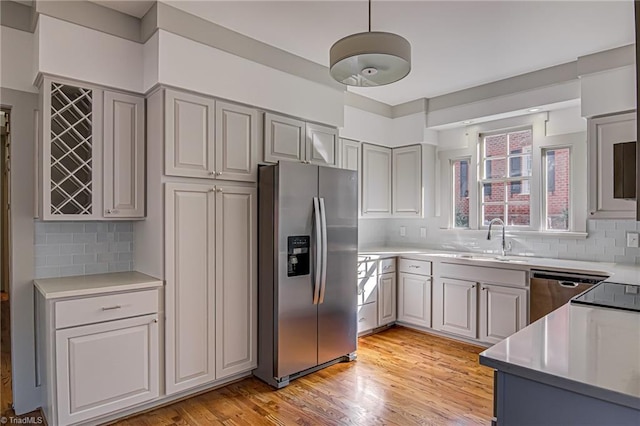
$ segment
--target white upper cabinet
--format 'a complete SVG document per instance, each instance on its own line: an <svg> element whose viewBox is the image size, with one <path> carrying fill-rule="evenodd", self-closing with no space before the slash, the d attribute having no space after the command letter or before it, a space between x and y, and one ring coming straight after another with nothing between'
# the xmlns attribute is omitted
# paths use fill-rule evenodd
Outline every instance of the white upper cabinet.
<svg viewBox="0 0 640 426"><path fill-rule="evenodd" d="M362 144L362 217L387 217L391 215L392 209L391 184L392 152L390 148L368 144Z"/></svg>
<svg viewBox="0 0 640 426"><path fill-rule="evenodd" d="M337 166L338 148L338 134L337 129L316 124L306 123L306 161L316 165L331 166Z"/></svg>
<svg viewBox="0 0 640 426"><path fill-rule="evenodd" d="M173 176L196 177L210 178L215 176L214 119L215 113L215 101L207 97L170 90L166 90L165 97L165 174Z"/></svg>
<svg viewBox="0 0 640 426"><path fill-rule="evenodd" d="M257 128L258 114L257 110L243 106L217 101L216 106L216 172L218 179L257 182L257 142L258 132Z"/></svg>
<svg viewBox="0 0 640 426"><path fill-rule="evenodd" d="M103 185L104 217L144 217L145 164L144 111L144 98L117 93L105 92L104 97L104 168L103 172L104 180Z"/></svg>
<svg viewBox="0 0 640 426"><path fill-rule="evenodd" d="M392 191L393 197L393 216L399 216L418 217L422 216L422 207L423 203L422 190L422 172L421 145L414 145L400 148L393 148L392 153L393 163L392 167L393 173L393 187Z"/></svg>
<svg viewBox="0 0 640 426"><path fill-rule="evenodd" d="M621 186L626 177L635 184L635 175L636 171L633 153L629 154L623 150L631 143L631 148L635 153L636 135L636 113L626 113L603 117L589 119L589 162L590 170L595 172L589 173L589 208L591 218L636 218L636 204L635 195L624 195ZM625 162L625 158L631 161L629 163Z"/></svg>
<svg viewBox="0 0 640 426"><path fill-rule="evenodd" d="M104 90L99 88L64 80L44 78L41 89L42 111L42 133L38 139L40 144L38 164L40 182L39 189L39 217L44 220L96 220L120 218L144 218L145 195L144 191L145 153L144 123L145 115L143 98Z"/></svg>
<svg viewBox="0 0 640 426"><path fill-rule="evenodd" d="M361 166L361 143L353 140L341 138L340 141L340 168L356 171L360 171Z"/></svg>
<svg viewBox="0 0 640 426"><path fill-rule="evenodd" d="M489 343L497 343L508 337L526 326L527 316L527 293L526 289L486 284L481 284L480 307L480 340Z"/></svg>
<svg viewBox="0 0 640 426"><path fill-rule="evenodd" d="M297 161L304 161L306 158L306 149L305 122L303 121L281 116L270 113L265 113L264 124L265 128L264 135L264 162L276 163L280 160Z"/></svg>

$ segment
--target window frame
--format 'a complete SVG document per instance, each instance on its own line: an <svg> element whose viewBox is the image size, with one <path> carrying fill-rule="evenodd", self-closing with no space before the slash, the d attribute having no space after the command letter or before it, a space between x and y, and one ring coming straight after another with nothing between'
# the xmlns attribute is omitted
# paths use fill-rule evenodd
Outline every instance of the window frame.
<svg viewBox="0 0 640 426"><path fill-rule="evenodd" d="M472 229L472 215L474 215L472 205L472 193L471 189L473 186L472 178L473 174L472 172L473 168L473 160L472 156L464 156L460 157L453 157L449 159L449 172L451 188L450 195L450 201L451 217L449 218L450 228L460 230ZM455 174L454 170L456 162L467 162L467 195L466 197L469 201L468 225L465 227L460 227L456 226L455 191L456 190L455 183Z"/></svg>
<svg viewBox="0 0 640 426"><path fill-rule="evenodd" d="M575 226L574 201L574 197L572 196L574 184L574 147L571 145L556 145L554 146L545 146L541 147L542 172L541 177L542 182L541 189L541 200L542 204L541 215L541 231L556 234L561 234L574 231ZM568 207L569 211L568 218L568 227L566 230L556 229L550 229L548 226L548 205L547 201L548 189L548 171L547 156L549 151L558 151L556 150L568 149L569 153L569 171L568 175L569 179L568 188ZM555 191L555 165L554 163L554 193ZM555 163L555 154L554 161Z"/></svg>
<svg viewBox="0 0 640 426"><path fill-rule="evenodd" d="M516 126L490 131L479 131L477 134L477 154L478 172L477 176L478 194L477 205L478 203L477 221L479 229L487 229L489 226L484 224L483 206L487 204L492 205L498 205L502 204L504 208L504 219L506 224L508 220L508 209L509 205L524 205L527 203L521 202L509 202L509 198L512 193L513 184L520 181L519 194L529 195L529 225L507 225L506 229L527 231L539 229L536 223L536 218L534 214L534 203L536 198L532 192L532 183L535 178L534 173L535 131L533 124ZM491 163L484 162L492 157L485 157L485 150L486 138L489 137L503 134L507 135L507 151L504 156L496 156L496 159L504 159L507 170L504 177L496 178L486 178L486 165ZM529 176L522 176L523 164L523 152L521 151L514 155L509 153L508 140L508 135L512 133L517 133L527 130L531 131L531 149L529 153L532 165ZM485 203L483 200L487 183L491 184L496 183L504 183L504 200L500 203ZM509 176L511 169L511 160L516 158L520 159L520 176ZM530 190L526 193L522 192L524 181L528 182L527 188Z"/></svg>

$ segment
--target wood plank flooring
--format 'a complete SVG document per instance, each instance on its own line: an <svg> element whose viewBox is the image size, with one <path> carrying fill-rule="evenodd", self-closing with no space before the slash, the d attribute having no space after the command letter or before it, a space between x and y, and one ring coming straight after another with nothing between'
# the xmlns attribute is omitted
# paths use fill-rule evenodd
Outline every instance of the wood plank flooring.
<svg viewBox="0 0 640 426"><path fill-rule="evenodd" d="M482 348L400 327L395 327L378 334L359 338L358 360L350 363L340 363L294 381L287 387L276 391L255 378L249 378L219 389L115 423L120 426L183 425L386 425L489 425L492 414L493 370L479 365L478 356Z"/></svg>

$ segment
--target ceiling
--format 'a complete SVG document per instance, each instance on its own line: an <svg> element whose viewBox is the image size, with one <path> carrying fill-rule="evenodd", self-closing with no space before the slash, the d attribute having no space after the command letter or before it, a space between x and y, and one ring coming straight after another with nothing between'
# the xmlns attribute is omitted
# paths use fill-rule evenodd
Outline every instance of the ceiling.
<svg viewBox="0 0 640 426"><path fill-rule="evenodd" d="M348 88L353 92L393 105L424 97L429 98L575 60L581 56L635 42L633 1L602 1L426 1L374 0L372 4L372 30L395 32L407 38L412 46L412 70L408 77L389 86L370 88ZM328 67L328 52L333 42L350 34L367 30L367 0L337 1L217 1L166 0L170 5L317 63ZM130 1L108 2L104 2L123 9ZM144 9L144 5L139 5L137 13Z"/></svg>

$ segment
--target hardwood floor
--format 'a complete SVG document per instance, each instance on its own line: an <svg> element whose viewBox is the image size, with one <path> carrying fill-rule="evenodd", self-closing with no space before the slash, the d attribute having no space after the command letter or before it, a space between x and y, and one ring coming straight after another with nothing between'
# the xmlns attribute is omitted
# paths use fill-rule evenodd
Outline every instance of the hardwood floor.
<svg viewBox="0 0 640 426"><path fill-rule="evenodd" d="M255 378L249 378L219 389L116 423L121 426L156 425L259 425L264 424L287 425L449 425L488 425L492 416L493 370L479 365L478 356L482 348L400 327L395 327L380 333L359 339L358 358L355 362L338 364L294 381L287 387L276 391Z"/></svg>

